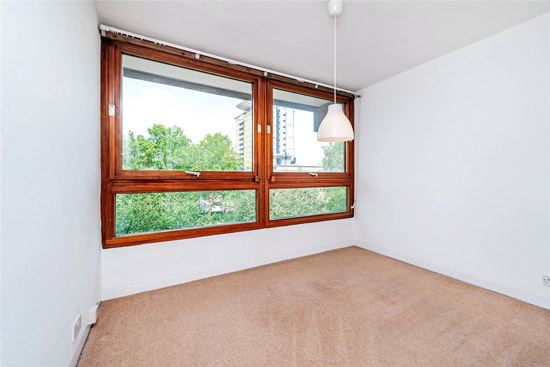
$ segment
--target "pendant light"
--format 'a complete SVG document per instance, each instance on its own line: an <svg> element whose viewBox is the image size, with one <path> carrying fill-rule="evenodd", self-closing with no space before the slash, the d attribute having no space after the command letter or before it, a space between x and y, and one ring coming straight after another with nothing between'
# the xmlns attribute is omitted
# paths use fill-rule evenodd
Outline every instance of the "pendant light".
<svg viewBox="0 0 550 367"><path fill-rule="evenodd" d="M323 142L329 142L350 141L354 139L353 129L349 120L342 110L342 105L336 102L336 47L337 43L336 36L337 17L341 15L343 10L343 0L330 0L328 3L328 11L330 16L334 18L334 103L328 106L328 111L321 123L318 130L317 140Z"/></svg>

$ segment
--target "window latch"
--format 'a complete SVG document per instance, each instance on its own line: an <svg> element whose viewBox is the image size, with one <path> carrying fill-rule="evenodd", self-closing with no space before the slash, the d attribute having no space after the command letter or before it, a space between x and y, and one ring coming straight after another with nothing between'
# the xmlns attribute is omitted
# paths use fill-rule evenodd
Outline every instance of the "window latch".
<svg viewBox="0 0 550 367"><path fill-rule="evenodd" d="M316 177L318 177L318 174L317 173L309 172L309 175Z"/></svg>
<svg viewBox="0 0 550 367"><path fill-rule="evenodd" d="M185 171L185 173L195 175L198 179L200 175L200 172L192 171Z"/></svg>
<svg viewBox="0 0 550 367"><path fill-rule="evenodd" d="M114 117L115 115L115 105L113 104L109 104L109 116Z"/></svg>

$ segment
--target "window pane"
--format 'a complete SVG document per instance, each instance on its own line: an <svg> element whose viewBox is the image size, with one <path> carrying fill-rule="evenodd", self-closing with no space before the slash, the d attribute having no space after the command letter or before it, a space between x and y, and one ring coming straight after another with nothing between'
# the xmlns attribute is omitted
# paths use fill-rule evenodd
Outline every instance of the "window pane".
<svg viewBox="0 0 550 367"><path fill-rule="evenodd" d="M205 171L251 171L253 166L252 93L252 84L211 74L126 55L123 55L122 100L122 165L124 170L182 170Z"/></svg>
<svg viewBox="0 0 550 367"><path fill-rule="evenodd" d="M284 189L271 189L269 196L269 211L270 219L278 219L305 216L328 213L344 212L347 211L347 187L328 187L326 188L306 188Z"/></svg>
<svg viewBox="0 0 550 367"><path fill-rule="evenodd" d="M256 221L256 190L229 190L225 191L177 192L154 193L120 194L116 195L116 236L123 235L181 229L212 226Z"/></svg>
<svg viewBox="0 0 550 367"><path fill-rule="evenodd" d="M332 101L300 94L274 89L273 94L273 166L274 171L336 172L345 172L345 142L330 143L317 141L317 134L320 123L325 116L329 105L333 103Z"/></svg>

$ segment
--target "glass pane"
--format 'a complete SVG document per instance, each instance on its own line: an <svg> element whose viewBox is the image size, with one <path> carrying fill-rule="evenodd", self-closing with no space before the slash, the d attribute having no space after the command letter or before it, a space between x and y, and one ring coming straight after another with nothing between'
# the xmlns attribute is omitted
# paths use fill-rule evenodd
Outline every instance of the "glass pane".
<svg viewBox="0 0 550 367"><path fill-rule="evenodd" d="M306 188L284 189L271 189L269 196L269 213L270 219L278 219L314 215L319 214L343 212L347 211L347 187L328 187L326 188Z"/></svg>
<svg viewBox="0 0 550 367"><path fill-rule="evenodd" d="M116 236L132 234L212 226L256 221L256 190L231 190L226 191L176 192L154 193L120 194L116 195Z"/></svg>
<svg viewBox="0 0 550 367"><path fill-rule="evenodd" d="M317 172L345 172L345 142L330 143L317 141L318 128L327 111L329 105L333 103L332 101L291 92L273 89L273 171L294 171Z"/></svg>
<svg viewBox="0 0 550 367"><path fill-rule="evenodd" d="M251 171L253 166L253 143L252 84L232 79L127 55L123 55L122 98L122 165L124 170L182 170L205 171Z"/></svg>

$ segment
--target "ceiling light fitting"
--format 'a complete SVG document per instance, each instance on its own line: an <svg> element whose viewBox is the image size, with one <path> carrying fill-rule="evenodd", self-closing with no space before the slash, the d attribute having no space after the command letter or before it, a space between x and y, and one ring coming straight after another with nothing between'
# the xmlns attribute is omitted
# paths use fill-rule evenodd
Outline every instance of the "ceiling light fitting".
<svg viewBox="0 0 550 367"><path fill-rule="evenodd" d="M329 142L350 141L354 139L353 129L349 120L342 110L342 105L337 103L336 98L336 63L337 41L336 33L337 23L337 17L341 15L343 11L343 0L330 0L328 3L328 13L334 20L334 103L329 105L327 114L321 123L318 132L317 140L323 142Z"/></svg>

